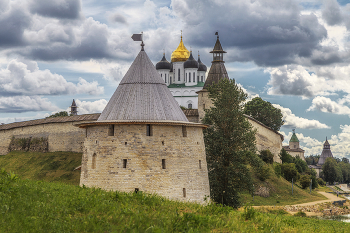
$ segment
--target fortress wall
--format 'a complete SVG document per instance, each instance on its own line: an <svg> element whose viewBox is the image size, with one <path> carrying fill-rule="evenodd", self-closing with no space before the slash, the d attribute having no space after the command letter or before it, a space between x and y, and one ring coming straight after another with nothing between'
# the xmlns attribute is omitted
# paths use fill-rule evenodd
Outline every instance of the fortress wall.
<svg viewBox="0 0 350 233"><path fill-rule="evenodd" d="M182 126L160 125L152 125L153 136L146 136L146 125L142 124L138 125L114 125L114 136L108 136L108 125L94 126L87 127L87 137L84 143L85 149L83 154L80 185L85 185L91 187L99 187L108 190L117 190L125 192L134 192L136 188L147 193L155 193L173 199L183 201L194 201L202 203L205 197L209 195L209 184L204 142L202 128L186 126L187 137L183 137ZM165 169L162 168L162 159L165 159ZM126 168L123 168L124 159L127 160ZM186 198L183 192L184 187L186 190Z"/></svg>
<svg viewBox="0 0 350 233"><path fill-rule="evenodd" d="M266 150L268 149L274 156L274 161L277 162L281 163L279 156L278 156L282 148L282 143L283 139L282 139L280 134L279 134L267 127L263 125L258 123L257 121L253 120L249 117L247 117L248 121L252 125L254 129L257 129L256 138L256 146L258 151Z"/></svg>
<svg viewBox="0 0 350 233"><path fill-rule="evenodd" d="M49 150L50 152L59 151L64 151L83 152L83 143L85 139L85 129L78 128L73 126L73 122L61 122L59 123L51 123L35 125L13 128L4 130L0 130L0 154L7 154L12 137L19 138L27 138L31 137L35 138L48 138Z"/></svg>

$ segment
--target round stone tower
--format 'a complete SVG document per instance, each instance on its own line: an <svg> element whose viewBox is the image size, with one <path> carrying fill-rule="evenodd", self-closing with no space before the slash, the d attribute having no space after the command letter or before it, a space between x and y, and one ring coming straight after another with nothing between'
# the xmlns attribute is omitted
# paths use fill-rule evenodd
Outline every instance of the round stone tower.
<svg viewBox="0 0 350 233"><path fill-rule="evenodd" d="M86 129L86 139L84 143L80 184L90 187L98 187L109 190L116 190L126 192L134 192L143 191L149 193L156 193L174 200L204 202L204 198L210 195L209 183L203 134L202 130L208 126L202 124L189 122L144 50L142 49L134 61L97 121L78 124L79 127Z"/></svg>

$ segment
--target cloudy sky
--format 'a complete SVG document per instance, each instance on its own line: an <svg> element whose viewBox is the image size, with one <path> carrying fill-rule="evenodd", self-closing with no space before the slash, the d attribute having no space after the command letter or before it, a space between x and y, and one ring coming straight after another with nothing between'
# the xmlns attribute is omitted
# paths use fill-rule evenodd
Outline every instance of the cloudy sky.
<svg viewBox="0 0 350 233"><path fill-rule="evenodd" d="M328 137L333 154L338 157L350 157L350 7L349 0L213 0L143 0L0 0L0 123L7 123L42 118L58 111L67 110L74 98L78 104L80 114L101 112L140 49L139 43L131 41L130 36L134 33L144 32L145 50L155 64L162 58L163 49L169 61L172 52L178 45L182 29L185 46L197 55L199 50L202 60L209 68L211 60L209 52L213 48L216 38L214 34L218 30L223 48L227 51L224 58L230 78L234 78L252 97L260 96L282 110L286 124L280 129L285 138L284 145L290 140L292 128L295 128L302 147L308 155L321 153L324 140Z"/></svg>

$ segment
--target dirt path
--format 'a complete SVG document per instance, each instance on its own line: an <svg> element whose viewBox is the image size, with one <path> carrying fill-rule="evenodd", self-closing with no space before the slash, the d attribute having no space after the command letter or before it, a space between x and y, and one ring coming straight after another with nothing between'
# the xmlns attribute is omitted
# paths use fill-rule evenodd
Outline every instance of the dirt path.
<svg viewBox="0 0 350 233"><path fill-rule="evenodd" d="M321 192L321 191L317 193L320 193L322 195L323 195L327 198L328 198L327 200L323 200L311 202L298 204L292 205L289 206L308 206L322 203L329 202L344 200L346 200L346 199L338 197L335 195L331 193Z"/></svg>

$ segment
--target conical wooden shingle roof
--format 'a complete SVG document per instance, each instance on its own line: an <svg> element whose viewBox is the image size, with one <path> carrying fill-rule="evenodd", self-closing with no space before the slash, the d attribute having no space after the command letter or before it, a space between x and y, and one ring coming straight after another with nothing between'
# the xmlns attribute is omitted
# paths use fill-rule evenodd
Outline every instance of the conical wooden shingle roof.
<svg viewBox="0 0 350 233"><path fill-rule="evenodd" d="M118 87L100 116L97 121L129 121L133 122L138 121L181 121L188 122L186 117L164 82L146 53L147 52L141 50L129 69L120 83Z"/></svg>

